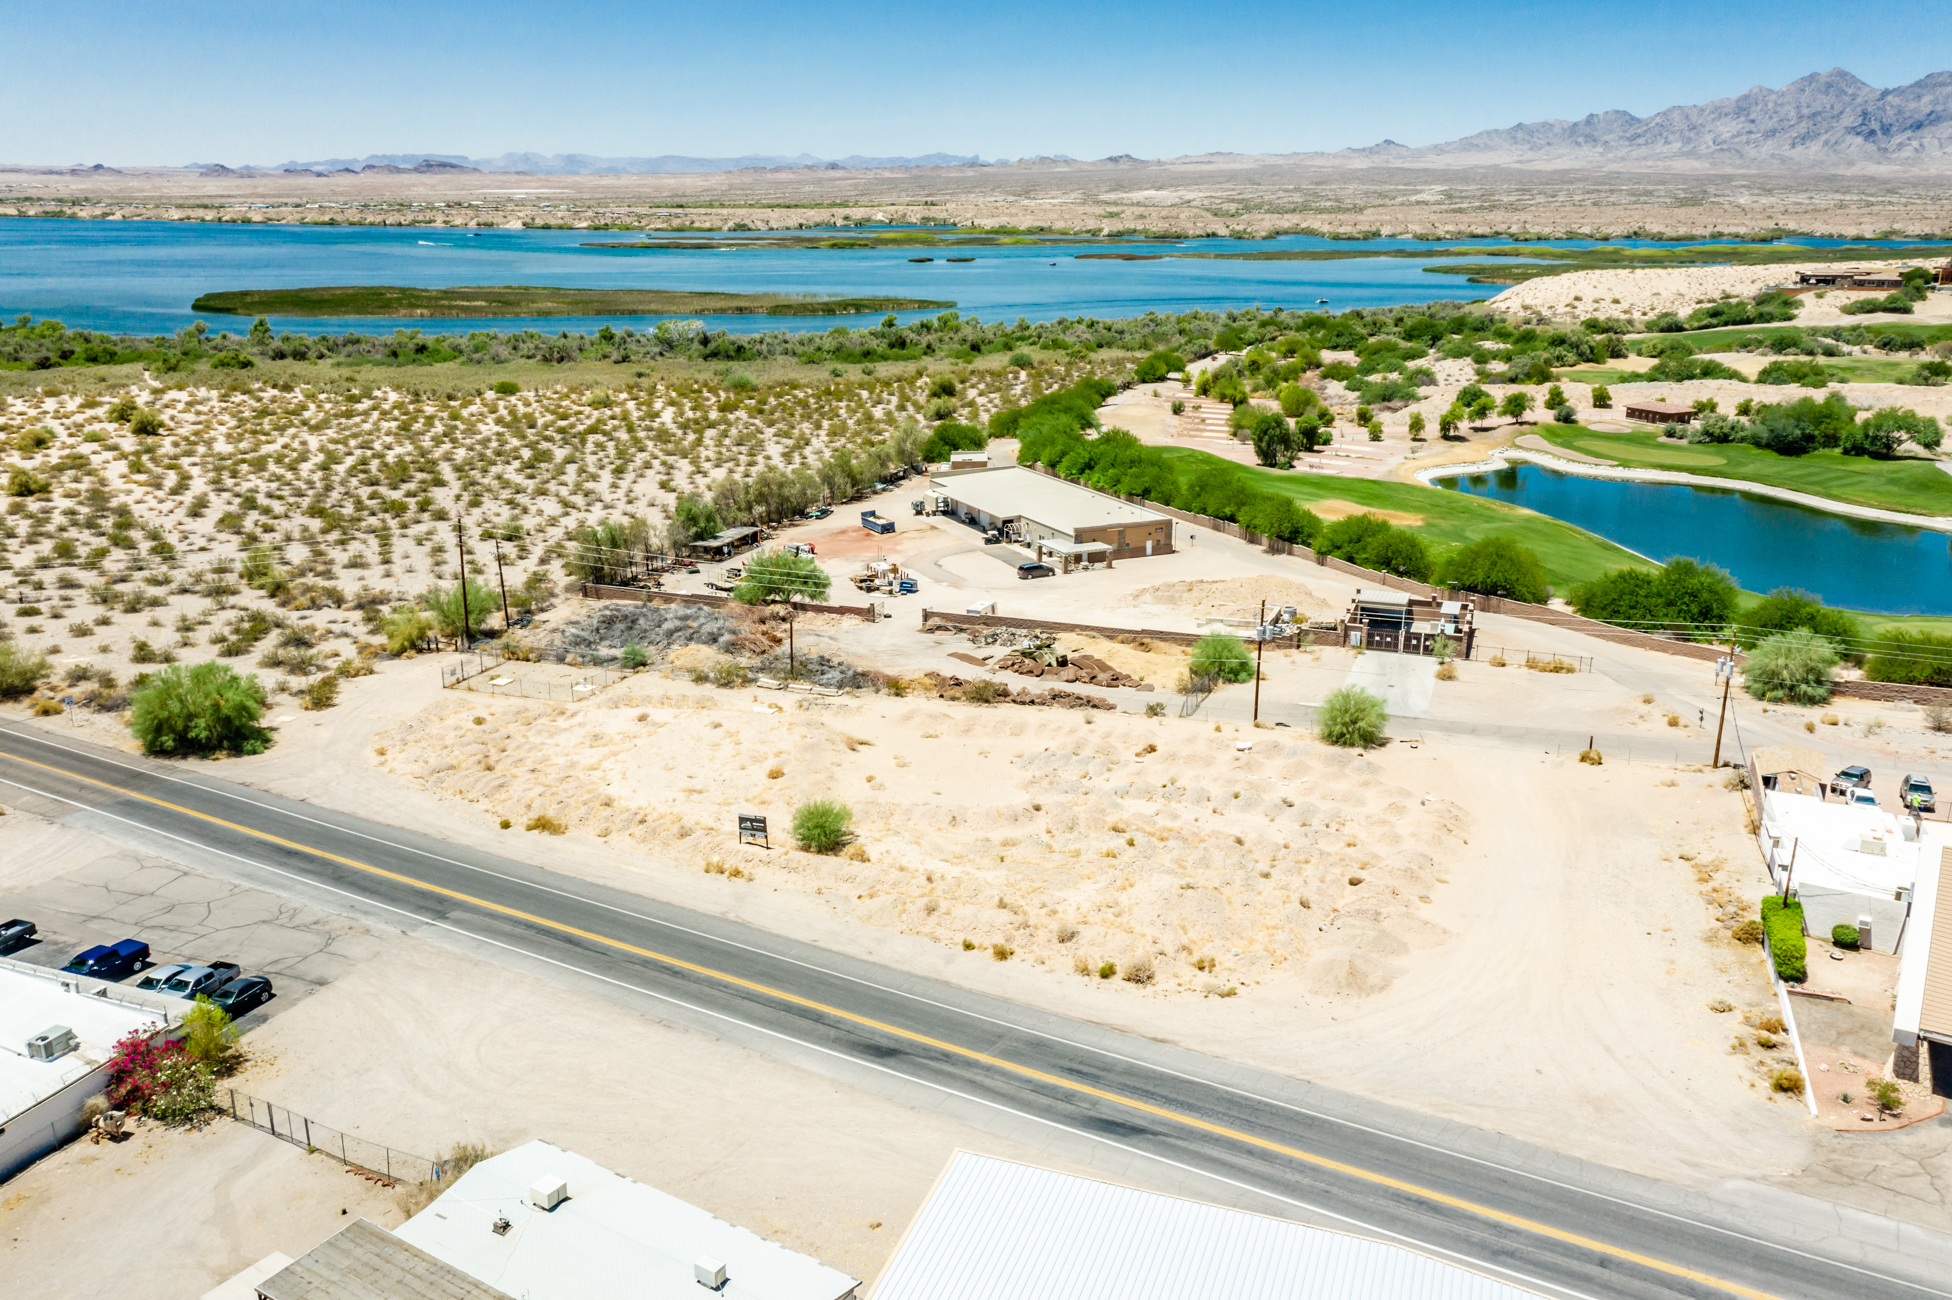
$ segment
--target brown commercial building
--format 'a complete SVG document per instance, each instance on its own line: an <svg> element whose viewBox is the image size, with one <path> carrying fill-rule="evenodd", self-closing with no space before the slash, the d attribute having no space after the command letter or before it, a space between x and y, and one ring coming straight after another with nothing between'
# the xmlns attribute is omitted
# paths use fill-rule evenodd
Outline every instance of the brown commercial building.
<svg viewBox="0 0 1952 1300"><path fill-rule="evenodd" d="M1697 417L1698 412L1691 406L1655 401L1629 401L1625 407L1625 415L1629 420L1654 424L1689 424Z"/></svg>

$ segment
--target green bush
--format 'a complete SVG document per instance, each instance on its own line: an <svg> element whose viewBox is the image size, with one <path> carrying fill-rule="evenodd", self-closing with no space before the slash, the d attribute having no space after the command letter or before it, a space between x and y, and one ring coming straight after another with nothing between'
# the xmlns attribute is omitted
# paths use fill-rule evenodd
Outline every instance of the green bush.
<svg viewBox="0 0 1952 1300"><path fill-rule="evenodd" d="M457 581L452 587L432 586L424 593L422 599L434 618L440 635L457 639L461 634L464 608L469 636L476 635L485 624L492 608L498 607L497 599L489 589L476 582L471 575L466 580L465 601L463 597L462 583Z"/></svg>
<svg viewBox="0 0 1952 1300"><path fill-rule="evenodd" d="M1865 677L1871 680L1916 685L1952 686L1952 635L1897 626L1887 626L1878 628L1874 635L1881 647L1865 661Z"/></svg>
<svg viewBox="0 0 1952 1300"><path fill-rule="evenodd" d="M148 676L148 680L132 694L131 730L147 754L208 753L218 751L253 754L262 752L270 734L258 723L267 702L263 687L254 675L241 675L228 665L212 662L191 666L172 665Z"/></svg>
<svg viewBox="0 0 1952 1300"><path fill-rule="evenodd" d="M52 665L46 657L12 641L0 642L0 699L10 699L32 693L43 679L52 672Z"/></svg>
<svg viewBox="0 0 1952 1300"><path fill-rule="evenodd" d="M793 815L792 830L795 841L805 850L818 853L833 853L843 847L851 837L850 832L852 813L845 805L830 800L814 800L800 805Z"/></svg>
<svg viewBox="0 0 1952 1300"><path fill-rule="evenodd" d="M1317 727L1320 740L1339 747L1367 748L1379 744L1384 737L1387 715L1385 702L1379 697L1358 687L1345 686L1329 694L1317 711Z"/></svg>
<svg viewBox="0 0 1952 1300"><path fill-rule="evenodd" d="M632 642L623 647L619 657L620 664L623 668L633 670L643 667L649 657L647 649L640 643Z"/></svg>
<svg viewBox="0 0 1952 1300"><path fill-rule="evenodd" d="M128 428L131 433L143 436L151 436L160 435L164 430L164 422L159 412L147 407L136 411L129 421Z"/></svg>
<svg viewBox="0 0 1952 1300"><path fill-rule="evenodd" d="M1768 702L1814 705L1827 702L1831 693L1831 674L1839 659L1833 642L1808 630L1798 629L1765 638L1753 649L1743 667L1743 685L1752 697Z"/></svg>
<svg viewBox="0 0 1952 1300"><path fill-rule="evenodd" d="M1255 667L1252 655L1240 638L1219 632L1201 638L1193 647L1188 667L1192 675L1215 675L1222 680L1235 683L1251 681L1255 675Z"/></svg>
<svg viewBox="0 0 1952 1300"><path fill-rule="evenodd" d="M1135 372L1136 379L1142 383L1158 382L1173 373L1183 371L1187 365L1184 358L1173 352L1161 350L1153 352L1140 361Z"/></svg>
<svg viewBox="0 0 1952 1300"><path fill-rule="evenodd" d="M507 396L514 395L520 392L520 387L515 381L503 379L495 382L492 386L492 391L499 395Z"/></svg>
<svg viewBox="0 0 1952 1300"><path fill-rule="evenodd" d="M1786 900L1772 893L1761 901L1760 915L1778 977L1789 982L1803 982L1807 973L1807 952L1802 904L1797 899Z"/></svg>
<svg viewBox="0 0 1952 1300"><path fill-rule="evenodd" d="M1440 568L1440 582L1442 586L1542 605L1549 599L1551 591L1543 563L1535 552L1507 537L1492 535L1466 545L1451 554Z"/></svg>
<svg viewBox="0 0 1952 1300"><path fill-rule="evenodd" d="M782 602L793 599L817 602L826 600L830 589L830 577L813 556L779 550L760 553L750 558L744 565L743 575L733 589L732 598L739 603L751 605Z"/></svg>
<svg viewBox="0 0 1952 1300"><path fill-rule="evenodd" d="M398 655L414 649L423 643L433 632L434 622L430 616L412 606L398 607L382 621L381 627L389 652Z"/></svg>
<svg viewBox="0 0 1952 1300"><path fill-rule="evenodd" d="M1839 948L1856 949L1859 945L1861 936L1857 928L1853 925L1845 923L1834 925L1831 934L1832 943Z"/></svg>

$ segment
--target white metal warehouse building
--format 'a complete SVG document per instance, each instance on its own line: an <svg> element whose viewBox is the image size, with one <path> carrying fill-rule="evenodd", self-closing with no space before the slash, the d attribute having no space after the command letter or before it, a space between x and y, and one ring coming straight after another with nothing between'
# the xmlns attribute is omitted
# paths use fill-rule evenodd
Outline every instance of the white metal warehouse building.
<svg viewBox="0 0 1952 1300"><path fill-rule="evenodd" d="M1537 1300L1533 1293L1396 1245L959 1151L897 1246L868 1300L1302 1300Z"/></svg>

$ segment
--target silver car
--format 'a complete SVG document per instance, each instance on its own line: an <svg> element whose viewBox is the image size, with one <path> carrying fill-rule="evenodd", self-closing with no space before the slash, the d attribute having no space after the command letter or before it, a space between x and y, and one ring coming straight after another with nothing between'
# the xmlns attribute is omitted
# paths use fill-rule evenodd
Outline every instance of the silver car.
<svg viewBox="0 0 1952 1300"><path fill-rule="evenodd" d="M179 972L163 984L159 991L167 995L193 1001L198 995L214 992L225 978L209 966L181 967Z"/></svg>

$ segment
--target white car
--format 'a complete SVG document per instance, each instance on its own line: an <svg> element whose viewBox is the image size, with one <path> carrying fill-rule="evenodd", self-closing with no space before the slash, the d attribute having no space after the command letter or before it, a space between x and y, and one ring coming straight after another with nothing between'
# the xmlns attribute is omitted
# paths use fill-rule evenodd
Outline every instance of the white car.
<svg viewBox="0 0 1952 1300"><path fill-rule="evenodd" d="M1871 790L1861 787L1854 787L1845 791L1846 801L1850 806L1866 806L1874 809L1880 806L1875 795Z"/></svg>
<svg viewBox="0 0 1952 1300"><path fill-rule="evenodd" d="M188 965L175 964L156 967L145 973L136 985L138 989L161 992L165 984L192 968Z"/></svg>

